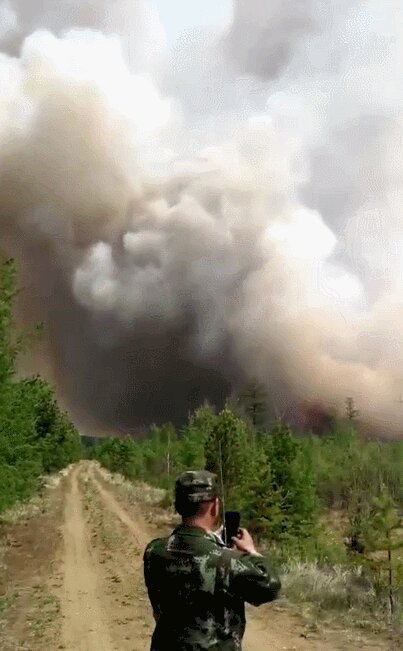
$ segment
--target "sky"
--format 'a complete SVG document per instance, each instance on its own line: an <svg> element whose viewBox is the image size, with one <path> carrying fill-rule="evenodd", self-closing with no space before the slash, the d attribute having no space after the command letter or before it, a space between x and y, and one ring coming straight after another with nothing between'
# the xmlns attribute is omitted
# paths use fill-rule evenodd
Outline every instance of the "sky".
<svg viewBox="0 0 403 651"><path fill-rule="evenodd" d="M160 14L161 20L166 30L168 41L172 44L182 32L196 25L219 25L230 20L231 14L232 0L153 0L151 4L153 4Z"/></svg>

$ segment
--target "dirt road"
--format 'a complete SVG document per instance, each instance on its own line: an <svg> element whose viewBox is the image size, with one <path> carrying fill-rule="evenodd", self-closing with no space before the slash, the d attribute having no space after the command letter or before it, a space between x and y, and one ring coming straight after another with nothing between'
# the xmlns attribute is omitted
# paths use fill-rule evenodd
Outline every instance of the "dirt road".
<svg viewBox="0 0 403 651"><path fill-rule="evenodd" d="M0 648L4 651L30 650L37 651L64 649L68 651L148 651L153 623L142 576L142 554L147 541L172 524L159 522L154 513L150 519L141 501L144 496L129 493L126 487L112 483L96 464L82 462L73 468L51 495L41 513L13 525L6 530L16 544L0 547L0 566L5 568L4 581L0 583L4 596L0 603ZM363 641L358 635L341 630L309 632L302 619L291 615L281 602L255 609L248 609L248 622L244 651L285 651L364 649L390 651L387 642Z"/></svg>
<svg viewBox="0 0 403 651"><path fill-rule="evenodd" d="M71 479L71 485L66 497L64 533L64 544L65 548L63 566L64 579L61 600L61 608L63 616L62 637L65 648L80 651L95 649L102 651L108 651L113 648L108 629L106 616L100 596L102 592L102 587L97 571L97 567L91 556L90 548L77 477L79 470L77 467L73 472Z"/></svg>

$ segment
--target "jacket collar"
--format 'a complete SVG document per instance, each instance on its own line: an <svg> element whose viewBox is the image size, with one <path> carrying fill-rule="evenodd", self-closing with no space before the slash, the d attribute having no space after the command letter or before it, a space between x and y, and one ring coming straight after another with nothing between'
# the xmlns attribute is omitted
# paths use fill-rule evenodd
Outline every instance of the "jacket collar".
<svg viewBox="0 0 403 651"><path fill-rule="evenodd" d="M188 525L181 523L173 530L172 535L187 535L201 537L207 537L215 542L221 546L225 546L220 536L212 531L208 532L200 527L192 525Z"/></svg>
<svg viewBox="0 0 403 651"><path fill-rule="evenodd" d="M181 523L174 529L173 533L176 534L183 534L201 536L209 535L209 531L208 533L205 529L192 525L187 525L183 523Z"/></svg>

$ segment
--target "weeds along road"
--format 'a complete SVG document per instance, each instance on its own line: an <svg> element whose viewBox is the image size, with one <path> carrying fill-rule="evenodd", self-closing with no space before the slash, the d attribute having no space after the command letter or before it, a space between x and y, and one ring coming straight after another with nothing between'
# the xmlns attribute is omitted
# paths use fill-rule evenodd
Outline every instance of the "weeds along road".
<svg viewBox="0 0 403 651"><path fill-rule="evenodd" d="M5 524L0 532L0 613L0 651L51 651L61 649L69 651L149 651L153 621L143 582L142 565L143 550L149 539L172 528L172 523L159 519L156 507L141 505L141 495L129 492L126 486L114 484L95 463L81 462L72 468L54 488L49 488L44 499L36 505L32 513L26 513ZM308 632L301 618L293 617L280 602L256 609L248 608L248 621L244 651L323 650L368 649L390 651L387 643L365 642L357 635L340 630Z"/></svg>

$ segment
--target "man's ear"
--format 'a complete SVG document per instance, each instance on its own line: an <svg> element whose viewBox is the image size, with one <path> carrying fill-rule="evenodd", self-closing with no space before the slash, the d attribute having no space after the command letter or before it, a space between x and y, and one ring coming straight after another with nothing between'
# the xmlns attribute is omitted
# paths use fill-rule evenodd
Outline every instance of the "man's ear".
<svg viewBox="0 0 403 651"><path fill-rule="evenodd" d="M220 512L220 501L218 497L216 497L213 503L212 514L214 517L218 517Z"/></svg>

